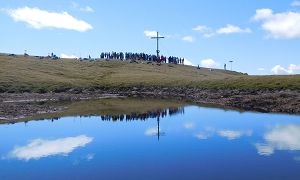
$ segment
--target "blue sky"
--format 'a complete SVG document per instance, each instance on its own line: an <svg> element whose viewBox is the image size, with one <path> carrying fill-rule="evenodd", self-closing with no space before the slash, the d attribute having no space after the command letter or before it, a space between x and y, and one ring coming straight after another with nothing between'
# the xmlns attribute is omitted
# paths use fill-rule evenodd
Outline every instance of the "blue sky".
<svg viewBox="0 0 300 180"><path fill-rule="evenodd" d="M0 2L0 31L1 37L0 52L15 53L23 53L25 49L31 54L38 55L47 55L52 52L60 56L64 55L68 56L87 57L90 53L91 57L99 57L101 52L121 51L155 53L156 43L146 36L156 31L167 37L161 43L161 54L184 57L194 65L199 65L209 67L223 68L224 63L233 60L233 69L251 74L300 74L300 66L299 50L300 44L300 2L287 0L276 1L272 0L253 0L249 1L235 0L184 0L150 0L111 0L107 1L97 0L38 0L12 0Z"/></svg>

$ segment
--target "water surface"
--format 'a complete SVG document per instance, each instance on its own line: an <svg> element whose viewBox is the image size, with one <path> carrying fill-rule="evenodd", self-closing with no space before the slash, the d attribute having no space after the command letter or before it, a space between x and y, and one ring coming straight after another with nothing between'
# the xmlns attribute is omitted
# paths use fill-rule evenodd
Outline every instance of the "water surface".
<svg viewBox="0 0 300 180"><path fill-rule="evenodd" d="M50 119L42 121L31 121L26 123L6 124L0 125L0 179L135 179L296 179L300 179L300 117L291 115L271 114L231 111L221 109L202 107L194 105L185 105L175 108L161 108L143 113L133 113L125 114L117 108L112 115L106 114L90 116L69 116L60 118L56 120Z"/></svg>

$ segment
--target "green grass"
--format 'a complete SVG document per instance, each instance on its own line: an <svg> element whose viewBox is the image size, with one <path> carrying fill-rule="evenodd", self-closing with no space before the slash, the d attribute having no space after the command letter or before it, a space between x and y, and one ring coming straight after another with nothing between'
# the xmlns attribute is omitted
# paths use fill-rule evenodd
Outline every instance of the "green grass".
<svg viewBox="0 0 300 180"><path fill-rule="evenodd" d="M63 92L73 88L78 89L109 88L147 87L191 87L207 89L283 89L300 90L300 75L280 76L248 76L241 73L219 70L210 71L204 68L200 70L194 67L187 66L166 64L159 66L140 62L139 64L132 64L128 62L112 61L99 61L95 62L85 61L81 62L79 61L63 59L61 60L41 60L31 57L25 57L21 56L15 57L10 57L2 54L0 57L0 92L36 92L40 93L49 92Z"/></svg>

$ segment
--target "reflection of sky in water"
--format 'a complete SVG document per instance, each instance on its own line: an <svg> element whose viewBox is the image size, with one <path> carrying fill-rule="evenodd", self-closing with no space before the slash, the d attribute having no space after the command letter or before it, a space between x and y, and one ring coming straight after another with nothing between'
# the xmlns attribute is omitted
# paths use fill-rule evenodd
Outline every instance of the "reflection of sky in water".
<svg viewBox="0 0 300 180"><path fill-rule="evenodd" d="M33 121L26 124L0 125L0 166L1 170L0 179L56 179L74 179L78 178L93 179L149 179L273 179L300 179L300 117L296 116L272 114L246 113L190 106L185 108L184 114L178 114L161 118L159 122L160 128L158 133L157 118L153 117L145 121L132 121L126 122L102 121L100 117L66 117L54 122L48 121ZM158 134L162 135L159 141L155 138Z"/></svg>
<svg viewBox="0 0 300 180"><path fill-rule="evenodd" d="M275 150L280 150L299 151L300 149L300 125L290 124L286 125L279 125L275 127L266 133L263 138L264 138L265 143L257 143L256 146L257 149L259 154L264 155L271 155L273 154Z"/></svg>

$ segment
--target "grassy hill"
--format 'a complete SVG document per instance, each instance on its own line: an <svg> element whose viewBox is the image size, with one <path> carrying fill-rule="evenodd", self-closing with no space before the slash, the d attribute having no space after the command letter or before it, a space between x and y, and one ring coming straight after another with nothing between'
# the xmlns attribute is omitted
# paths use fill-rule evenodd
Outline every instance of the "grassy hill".
<svg viewBox="0 0 300 180"><path fill-rule="evenodd" d="M227 88L234 89L283 89L300 90L300 75L282 76L250 76L235 72L220 70L211 70L203 68L199 69L189 66L166 64L159 66L155 64L148 64L144 62L135 63L116 61L83 61L62 59L58 60L41 60L37 58L20 56L12 57L2 54L0 57L0 92L60 92L75 88L82 89L89 88L106 88L141 87L191 87L209 89L223 89Z"/></svg>

